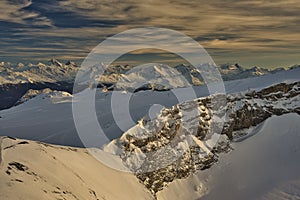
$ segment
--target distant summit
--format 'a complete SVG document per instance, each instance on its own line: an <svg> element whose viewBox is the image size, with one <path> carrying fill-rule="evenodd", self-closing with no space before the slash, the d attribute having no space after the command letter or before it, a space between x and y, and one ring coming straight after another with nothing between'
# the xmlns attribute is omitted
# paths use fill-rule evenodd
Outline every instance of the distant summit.
<svg viewBox="0 0 300 200"><path fill-rule="evenodd" d="M76 66L75 62L69 60L69 61L66 62L65 65L69 65Z"/></svg>
<svg viewBox="0 0 300 200"><path fill-rule="evenodd" d="M64 63L52 57L47 63L30 64L17 63L19 64L13 64L9 62L0 62L0 85L11 84L38 83L53 83L62 82L73 83L79 69L78 65L74 62L70 60ZM125 89L130 88L134 88L130 81L130 80L135 81L134 74L138 75L139 80L148 80L152 72L157 74L151 78L159 77L168 79L168 83L177 83L177 81L182 82L181 78L184 78L190 85L202 85L204 82L200 71L196 68L192 66L183 64L180 64L173 67L178 72L177 76L172 77L171 81L168 73L160 74L160 71L157 67L153 66L152 71L148 69L139 68L139 72L137 72L136 67L128 65L115 65L107 67L101 77L97 75L99 84L103 86L107 86L111 88L122 78L122 80L128 79L129 82L126 82L126 87L117 87ZM279 68L272 70L256 66L249 68L244 68L237 63L233 64L228 63L219 65L218 67L224 81L260 76L286 70L283 68ZM188 84L172 84L165 87L160 84L156 88L174 88L183 86ZM203 72L213 64L203 64ZM294 65L289 68L290 69L298 68L300 65ZM90 73L98 73L94 69ZM88 80L91 74L86 74ZM148 68L149 64L147 64Z"/></svg>
<svg viewBox="0 0 300 200"><path fill-rule="evenodd" d="M59 66L57 67L61 67L64 65L57 60L53 58L50 60L50 63L53 65Z"/></svg>
<svg viewBox="0 0 300 200"><path fill-rule="evenodd" d="M225 70L237 70L242 71L243 70L242 65L241 67L238 63L234 64L230 64L228 63L226 64L222 64L220 65L220 69Z"/></svg>

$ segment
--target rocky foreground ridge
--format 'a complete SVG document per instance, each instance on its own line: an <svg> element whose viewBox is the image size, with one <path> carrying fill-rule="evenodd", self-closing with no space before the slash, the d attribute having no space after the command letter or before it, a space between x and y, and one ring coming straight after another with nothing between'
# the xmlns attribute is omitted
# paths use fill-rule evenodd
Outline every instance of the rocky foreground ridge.
<svg viewBox="0 0 300 200"><path fill-rule="evenodd" d="M258 125L268 118L273 115L281 115L287 113L296 113L300 115L300 82L289 84L281 83L259 91L253 91L225 96L221 95L216 95L187 102L174 106L169 109L163 109L155 120L150 120L146 117L140 121L136 126L125 132L121 138L113 141L105 147L106 151L120 156L125 164L154 195L165 187L174 180L188 177L190 174L200 170L205 170L218 161L218 155L231 150L230 143L234 140L241 140L248 136L252 128ZM214 145L214 137L219 138Z"/></svg>

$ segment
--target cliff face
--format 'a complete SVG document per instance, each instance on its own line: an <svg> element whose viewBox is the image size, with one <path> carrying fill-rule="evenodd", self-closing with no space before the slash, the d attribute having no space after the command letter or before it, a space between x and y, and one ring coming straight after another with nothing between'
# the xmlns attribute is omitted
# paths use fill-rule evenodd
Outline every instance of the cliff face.
<svg viewBox="0 0 300 200"><path fill-rule="evenodd" d="M300 81L292 84L287 84L283 83L258 91L248 91L248 93L228 95L227 96L217 95L198 99L180 104L168 109L163 109L156 119L151 120L146 117L140 121L138 125L129 130L119 139L113 141L105 150L120 155L124 163L131 171L135 173L142 183L154 194L161 190L171 182L177 179L185 178L195 171L207 169L218 160L218 154L231 151L230 140L237 140L247 136L249 128L254 127L273 115L281 115L287 113L296 113L300 114ZM118 149L118 153L113 150Z"/></svg>
<svg viewBox="0 0 300 200"><path fill-rule="evenodd" d="M293 112L300 114L300 105L299 101L300 99L299 95L300 91L300 83L297 82L292 84L288 84L282 83L262 90L258 92L253 91L241 96L238 95L234 96L228 96L228 115L230 120L225 124L223 132L225 134L231 139L238 137L238 134L233 132L248 128L252 126L256 126L263 121L273 115L280 115Z"/></svg>

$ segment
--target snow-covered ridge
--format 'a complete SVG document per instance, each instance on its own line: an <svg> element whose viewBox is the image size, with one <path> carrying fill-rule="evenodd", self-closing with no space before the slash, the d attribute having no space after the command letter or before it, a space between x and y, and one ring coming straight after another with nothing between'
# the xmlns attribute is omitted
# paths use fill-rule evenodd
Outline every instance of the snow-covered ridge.
<svg viewBox="0 0 300 200"><path fill-rule="evenodd" d="M212 96L202 98L180 104L168 109L163 109L155 120L151 120L144 118L134 127L125 132L122 137L113 141L104 148L105 151L118 155L122 158L124 165L134 172L137 176L153 194L161 190L174 180L188 177L191 173L209 168L212 164L218 160L218 154L222 152L226 152L230 150L230 140L241 140L245 138L249 132L249 128L257 126L265 120L273 115L281 115L287 113L296 113L300 115L300 82L289 84L281 83L259 91L251 91L229 95L226 96L227 107L221 106L216 113L212 108ZM221 128L221 140L212 148L205 145L213 136L211 132ZM224 128L219 126L219 122L224 114ZM200 110L196 115L189 112L194 109ZM219 102L225 102L220 95Z"/></svg>
<svg viewBox="0 0 300 200"><path fill-rule="evenodd" d="M21 63L14 65L10 63L0 62L0 110L9 108L16 104L19 99L30 89L37 90L48 88L55 90L67 91L72 94L73 90L75 77L80 72L84 73L82 74L84 82L78 84L86 86L80 86L76 89L84 87L95 87L89 78L94 75L98 83L97 87L101 87L103 91L116 90L124 90L132 92L137 92L141 90L153 90L160 91L171 90L175 88L184 88L194 86L199 86L204 85L202 74L209 78L210 73L204 71L209 68L213 64L203 64L203 70L202 72L191 66L182 64L172 67L168 67L164 65L152 63L135 67L127 65L114 65L107 67L101 76L97 66L92 67L89 71L83 72L74 62L70 61L62 63L57 60L53 59L47 64L42 63L34 64L29 64L25 65ZM254 77L259 77L266 75L278 74L292 71L291 69L299 68L299 65L295 65L287 70L283 68L272 70L256 67L249 69L245 69L237 64L225 64L218 67L223 80L236 80Z"/></svg>
<svg viewBox="0 0 300 200"><path fill-rule="evenodd" d="M2 63L0 66L0 85L9 84L34 83L42 83L49 82L47 83L66 82L73 82L79 68L72 62L67 62L65 65L54 59L52 59L48 64L39 63L37 64L31 64L25 65L21 63L15 66L8 64Z"/></svg>
<svg viewBox="0 0 300 200"><path fill-rule="evenodd" d="M97 87L101 87L103 91L118 90L124 90L132 92L137 92L141 90L153 90L160 91L171 90L175 88L184 88L194 86L200 86L204 84L203 78L200 74L209 76L209 73L205 71L212 64L204 64L202 73L192 66L181 64L174 67L169 67L159 64L150 63L145 65L135 67L127 65L113 65L105 69L104 73L100 77L98 67L94 66L89 71L83 72L83 79L87 81L79 84L87 85L82 87L94 87L93 82L91 83L90 79L95 73L98 83ZM37 90L48 88L55 90L65 91L71 93L73 92L75 76L82 71L74 62L68 61L65 64L53 59L47 64L42 63L25 65L21 63L14 65L10 63L0 62L0 110L9 108L16 104L19 99L30 89ZM276 74L287 73L294 70L300 66L296 65L287 70L280 68L274 70L270 70L257 67L250 69L245 69L237 64L225 64L218 67L224 80L238 80L246 78L266 76Z"/></svg>
<svg viewBox="0 0 300 200"><path fill-rule="evenodd" d="M120 90L125 90L133 92L139 90L145 90L150 89L162 91L165 90L169 90L173 88L191 87L194 83L190 77L192 73L184 74L180 73L176 68L172 68L164 65L158 64L148 64L136 67L124 74L120 74L119 79L115 85L115 89Z"/></svg>
<svg viewBox="0 0 300 200"><path fill-rule="evenodd" d="M153 200L153 197L134 175L116 171L105 166L88 153L87 149L59 146L26 140L22 140L4 137L0 137L0 200L8 199L12 200L23 199L66 199L70 200L89 199L93 200L102 199L120 200L121 199L127 200L138 199Z"/></svg>
<svg viewBox="0 0 300 200"><path fill-rule="evenodd" d="M9 84L34 83L45 83L68 82L74 82L76 74L79 70L79 68L74 62L70 61L62 63L55 59L51 59L47 64L42 63L34 64L26 64L20 63L16 65L10 63L0 62L0 85ZM132 77L138 74L142 78L147 80L149 75L149 69L146 67L144 71L140 66L138 73L136 69L135 71L133 66L125 65L115 65L107 68L99 80L100 85L110 86L115 84L121 79L132 80ZM231 80L259 76L286 70L284 68L280 68L273 70L257 67L246 69L237 64L223 64L218 67L224 80ZM187 82L192 85L201 85L203 82L200 72L193 67L188 65L180 64L173 67L185 80ZM162 67L152 65L152 73L163 76L168 75L169 72L174 75L174 71L162 71ZM186 84L171 84L166 87L163 83L164 89L170 89L178 87L186 86ZM128 86L127 88L134 88L133 84ZM300 66L296 65L291 67L292 69ZM153 90L157 88L149 88ZM181 76L176 76L179 77L179 82Z"/></svg>
<svg viewBox="0 0 300 200"><path fill-rule="evenodd" d="M71 99L72 95L69 93L64 91L60 91L52 90L48 88L40 90L33 90L31 89L26 92L19 100L16 104L17 105L24 103L29 100L38 96L40 98L53 98L51 99L58 98L70 97Z"/></svg>
<svg viewBox="0 0 300 200"><path fill-rule="evenodd" d="M219 67L221 73L224 80L228 80L241 79L251 77L260 76L286 70L283 68L279 68L272 70L255 66L249 69L245 69L241 66L238 64L224 64Z"/></svg>

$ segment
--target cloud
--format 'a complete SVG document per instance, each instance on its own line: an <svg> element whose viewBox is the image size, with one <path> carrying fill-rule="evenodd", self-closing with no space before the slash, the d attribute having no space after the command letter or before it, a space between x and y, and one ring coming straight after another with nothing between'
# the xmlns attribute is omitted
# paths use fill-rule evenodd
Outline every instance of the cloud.
<svg viewBox="0 0 300 200"><path fill-rule="evenodd" d="M22 25L26 24L37 25L42 25L51 26L51 21L47 18L39 15L39 13L34 11L27 11L26 9L32 5L32 1L30 0L4 0L0 2L0 6L2 9L0 13L0 20L3 21L14 23L22 24ZM32 20L30 19L36 19L31 22L33 23L27 23Z"/></svg>
<svg viewBox="0 0 300 200"><path fill-rule="evenodd" d="M51 56L65 57L73 53L73 57L82 58L94 47L108 36L113 35L131 28L150 26L169 28L182 32L200 42L218 62L233 60L241 61L250 66L254 59L259 60L262 65L272 66L274 62L282 63L299 62L300 42L299 34L300 30L300 5L298 0L244 0L240 1L230 0L217 0L208 2L203 0L195 1L167 0L163 1L159 0L104 0L98 1L92 0L4 0L0 2L1 10L0 14L0 25L2 32L0 36L0 43L4 49L2 56L12 56L13 50L15 46L26 47L32 54L26 52L26 59L37 58L34 52L41 48L48 48ZM56 54L56 48L64 49L63 53ZM15 49L16 58L20 55ZM273 61L268 61L274 55ZM80 54L76 53L80 48ZM47 55L46 49L43 55Z"/></svg>

